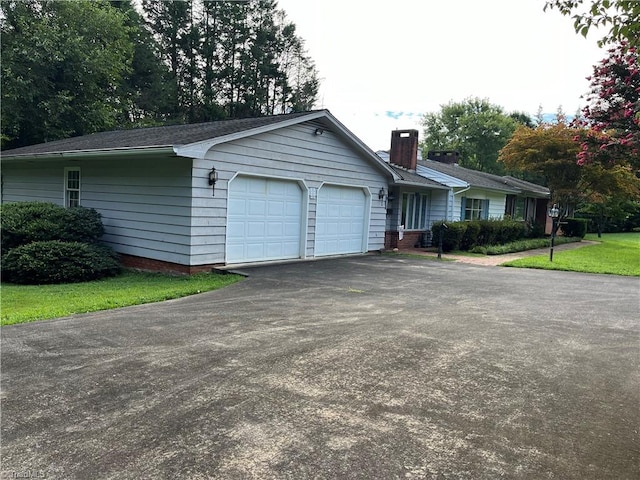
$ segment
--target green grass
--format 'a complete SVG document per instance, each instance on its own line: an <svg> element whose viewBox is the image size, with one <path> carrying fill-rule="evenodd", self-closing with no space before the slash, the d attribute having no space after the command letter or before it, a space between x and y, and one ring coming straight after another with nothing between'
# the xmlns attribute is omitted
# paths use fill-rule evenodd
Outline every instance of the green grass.
<svg viewBox="0 0 640 480"><path fill-rule="evenodd" d="M549 262L549 255L529 257L504 263L503 266L557 270L630 276L640 276L640 233L621 233L617 234L603 234L601 239L594 234L587 235L584 239L600 242L599 244L562 252L554 252L553 262Z"/></svg>
<svg viewBox="0 0 640 480"><path fill-rule="evenodd" d="M6 325L55 318L70 315L167 300L222 288L238 281L244 277L236 275L202 273L190 276L174 276L163 274L127 271L116 277L81 283L53 285L16 285L5 283L1 285L0 305L1 309L0 325Z"/></svg>

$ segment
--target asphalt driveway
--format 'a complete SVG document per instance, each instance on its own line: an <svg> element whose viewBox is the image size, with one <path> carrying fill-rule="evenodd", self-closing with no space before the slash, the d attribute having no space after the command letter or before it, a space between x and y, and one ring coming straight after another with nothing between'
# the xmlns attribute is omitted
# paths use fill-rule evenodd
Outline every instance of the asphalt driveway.
<svg viewBox="0 0 640 480"><path fill-rule="evenodd" d="M636 278L488 267L385 256L367 256L247 269L251 277L226 289L179 300L2 328L2 478L93 479L416 479L639 479L640 471L640 281Z"/></svg>

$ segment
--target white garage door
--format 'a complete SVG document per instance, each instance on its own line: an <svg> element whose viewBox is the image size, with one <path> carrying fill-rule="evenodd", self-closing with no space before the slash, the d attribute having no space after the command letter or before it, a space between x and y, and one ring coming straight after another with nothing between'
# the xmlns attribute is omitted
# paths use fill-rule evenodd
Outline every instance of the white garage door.
<svg viewBox="0 0 640 480"><path fill-rule="evenodd" d="M315 251L315 256L363 252L366 232L366 200L364 192L361 188L325 185L318 191Z"/></svg>
<svg viewBox="0 0 640 480"><path fill-rule="evenodd" d="M226 252L226 263L236 263L296 258L300 257L301 247L302 189L295 181L237 176L230 184L229 191Z"/></svg>

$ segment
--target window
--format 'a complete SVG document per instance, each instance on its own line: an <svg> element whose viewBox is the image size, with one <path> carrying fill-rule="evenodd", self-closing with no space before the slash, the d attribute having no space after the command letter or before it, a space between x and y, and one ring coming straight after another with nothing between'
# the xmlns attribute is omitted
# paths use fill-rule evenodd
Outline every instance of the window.
<svg viewBox="0 0 640 480"><path fill-rule="evenodd" d="M428 199L428 195L416 193L404 193L402 197L402 215L401 222L405 227L406 230L422 230L426 228Z"/></svg>
<svg viewBox="0 0 640 480"><path fill-rule="evenodd" d="M512 218L516 220L524 220L525 218L526 209L525 198L519 197L517 197L515 203L515 210L513 215Z"/></svg>
<svg viewBox="0 0 640 480"><path fill-rule="evenodd" d="M488 214L489 200L476 199L472 198L465 198L463 197L461 201L462 212L462 216L464 220L471 220L488 219Z"/></svg>
<svg viewBox="0 0 640 480"><path fill-rule="evenodd" d="M80 206L80 168L65 168L65 207L76 207Z"/></svg>

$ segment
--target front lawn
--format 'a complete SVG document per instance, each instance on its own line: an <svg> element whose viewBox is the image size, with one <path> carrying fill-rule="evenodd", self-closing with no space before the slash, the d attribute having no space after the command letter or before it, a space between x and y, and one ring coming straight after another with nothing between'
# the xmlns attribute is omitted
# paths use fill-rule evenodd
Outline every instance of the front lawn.
<svg viewBox="0 0 640 480"><path fill-rule="evenodd" d="M563 252L554 252L553 262L549 262L549 255L529 257L507 262L501 265L513 267L546 269L631 276L640 276L640 233L619 233L617 234L603 234L601 239L594 234L587 235L585 239L601 243Z"/></svg>
<svg viewBox="0 0 640 480"><path fill-rule="evenodd" d="M126 271L119 276L90 282L54 285L16 285L5 283L1 285L0 305L1 309L1 325L6 325L55 318L79 313L83 313L167 300L222 288L241 280L242 276L206 273L189 276L175 276L163 274Z"/></svg>

